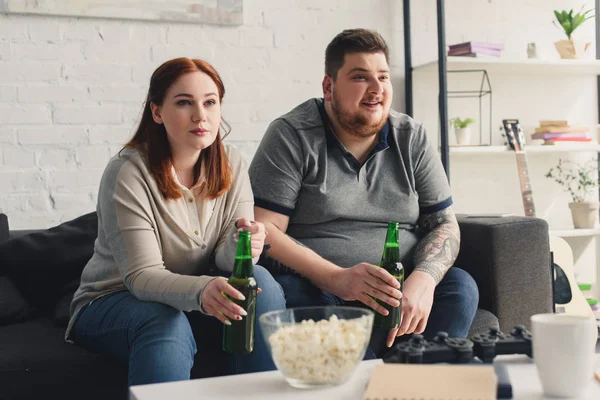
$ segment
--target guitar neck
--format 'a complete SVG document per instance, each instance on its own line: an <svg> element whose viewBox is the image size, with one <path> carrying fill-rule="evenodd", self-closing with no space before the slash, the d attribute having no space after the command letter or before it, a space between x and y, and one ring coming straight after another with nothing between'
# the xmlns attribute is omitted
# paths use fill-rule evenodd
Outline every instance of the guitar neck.
<svg viewBox="0 0 600 400"><path fill-rule="evenodd" d="M525 215L535 217L535 208L534 206L532 190L529 177L526 153L523 151L517 151L516 154L518 171Z"/></svg>

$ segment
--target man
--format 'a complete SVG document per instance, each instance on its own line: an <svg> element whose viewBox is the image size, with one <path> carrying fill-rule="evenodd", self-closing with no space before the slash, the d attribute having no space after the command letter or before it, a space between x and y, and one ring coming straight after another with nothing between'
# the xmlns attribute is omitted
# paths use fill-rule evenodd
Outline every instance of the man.
<svg viewBox="0 0 600 400"><path fill-rule="evenodd" d="M326 48L323 99L308 100L270 124L250 166L250 176L255 198L255 218L264 224L268 234L262 264L269 268L284 289L288 307L333 304L361 303L385 315L387 311L372 298L397 306L402 297L402 320L399 328L384 333L377 344L375 329L370 348L379 357L384 349L382 341L390 348L396 336L423 332L428 339L443 329L452 337L466 337L478 305L478 288L469 274L453 265L459 250L460 231L451 207L452 201L448 181L436 151L429 145L424 128L406 115L390 110L393 95L386 42L377 32L361 29L343 30ZM401 256L407 277L401 294L398 282L377 264L381 257L388 221L400 222L399 240Z"/></svg>

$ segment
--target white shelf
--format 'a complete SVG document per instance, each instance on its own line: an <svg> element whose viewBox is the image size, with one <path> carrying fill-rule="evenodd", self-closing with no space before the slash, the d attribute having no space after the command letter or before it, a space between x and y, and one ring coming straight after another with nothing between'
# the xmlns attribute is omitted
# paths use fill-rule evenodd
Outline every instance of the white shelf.
<svg viewBox="0 0 600 400"><path fill-rule="evenodd" d="M550 236L556 236L565 238L566 237L583 237L596 236L600 236L600 228L595 228L593 229L577 229L555 230L550 230L549 232Z"/></svg>
<svg viewBox="0 0 600 400"><path fill-rule="evenodd" d="M600 60L589 59L577 60L560 59L554 60L546 60L532 59L516 60L499 57L495 58L448 57L447 58L447 70L473 69L472 68L500 71L506 71L528 73L569 74L600 74ZM418 71L437 70L438 60L421 64L413 67L413 71Z"/></svg>
<svg viewBox="0 0 600 400"><path fill-rule="evenodd" d="M562 143L554 145L533 145L525 146L524 149L527 154L536 153L550 153L573 152L581 152L585 151L594 152L600 152L600 145L596 143ZM513 150L506 146L450 146L449 153L456 154L471 154L508 153L513 153Z"/></svg>

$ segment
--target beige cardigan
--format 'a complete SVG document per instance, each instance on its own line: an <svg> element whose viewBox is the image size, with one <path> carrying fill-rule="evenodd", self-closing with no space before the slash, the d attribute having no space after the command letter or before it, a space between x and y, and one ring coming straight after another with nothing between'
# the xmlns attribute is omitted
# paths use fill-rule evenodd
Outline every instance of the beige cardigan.
<svg viewBox="0 0 600 400"><path fill-rule="evenodd" d="M164 303L182 311L200 310L202 290L213 277L204 275L212 265L227 272L232 270L236 246L234 239L235 223L239 218L246 217L253 219L253 198L246 165L238 151L229 147L225 147L233 174L232 188L214 201L209 201L203 197L194 197L189 190L179 199L165 200L150 172L144 156L134 150L125 149L109 161L101 180L97 204L98 224L98 237L95 242L93 256L83 270L80 285L71 304L71 316L65 337L67 339L80 310L94 300L102 296L119 291L128 290L139 300ZM207 207L214 207L211 212Z"/></svg>

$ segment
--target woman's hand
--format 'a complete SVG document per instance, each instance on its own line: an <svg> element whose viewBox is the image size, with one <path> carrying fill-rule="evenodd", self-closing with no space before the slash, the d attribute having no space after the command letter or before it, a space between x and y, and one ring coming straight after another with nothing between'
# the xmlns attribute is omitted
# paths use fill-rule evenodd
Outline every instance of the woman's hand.
<svg viewBox="0 0 600 400"><path fill-rule="evenodd" d="M247 231L251 233L251 237L252 257L254 258L259 257L262 252L264 244L265 239L267 234L265 227L263 223L251 220L249 218L243 217L236 222L236 228ZM235 234L236 242L238 237L238 233Z"/></svg>
<svg viewBox="0 0 600 400"><path fill-rule="evenodd" d="M247 315L246 311L241 307L229 299L228 296L234 299L244 300L245 298L242 293L237 290L227 282L227 278L217 277L208 283L202 292L201 299L201 305L205 312L213 316L226 325L231 325L230 319L235 320L241 320L243 316Z"/></svg>
<svg viewBox="0 0 600 400"><path fill-rule="evenodd" d="M218 277L208 283L202 292L201 299L201 306L206 313L213 316L226 325L231 325L230 319L237 320L241 320L243 316L247 315L246 311L241 307L229 299L228 296L235 299L245 300L244 295L228 283L226 278ZM259 293L262 291L259 287L256 292Z"/></svg>

